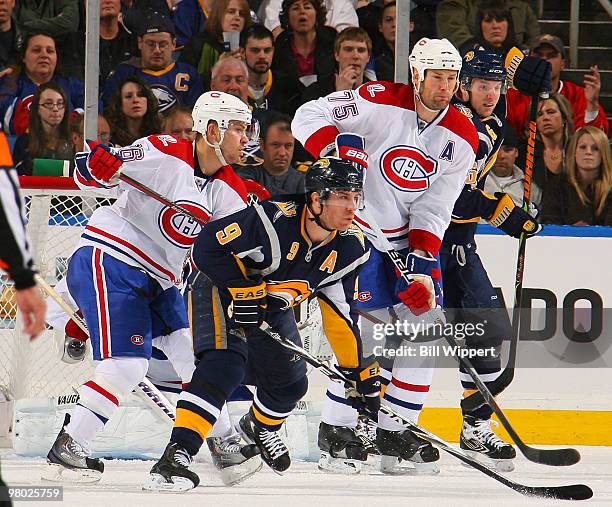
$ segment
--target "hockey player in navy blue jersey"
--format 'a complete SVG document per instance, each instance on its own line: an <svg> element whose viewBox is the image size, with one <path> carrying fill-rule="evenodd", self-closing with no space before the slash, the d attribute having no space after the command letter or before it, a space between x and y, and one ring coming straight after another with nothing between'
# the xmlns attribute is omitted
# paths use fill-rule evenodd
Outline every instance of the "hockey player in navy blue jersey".
<svg viewBox="0 0 612 507"><path fill-rule="evenodd" d="M454 207L451 222L444 236L440 251L444 292L444 301L448 316L453 322L485 323L482 336L467 336L467 345L476 348L500 347L503 339L510 336L509 321L477 253L474 236L478 221L483 218L509 235L518 238L522 232L530 236L537 234L541 228L536 219L515 204L507 194L488 195L483 191L485 179L495 160L503 140L506 120L506 101L505 96L507 75L502 56L482 49L469 52L464 56L459 89L453 105L471 120L479 133L479 143L475 165L468 174L465 185ZM513 470L512 460L516 454L513 447L496 436L491 429L491 407L485 404L472 411L463 410L463 423L460 441L461 447L486 460L490 460L502 470ZM502 372L500 355L488 356L472 358L472 363L483 380L496 395L506 387L496 382ZM543 61L531 58L522 62L514 80L520 87L524 76L533 77L524 82L540 83L541 91L548 90L546 78L547 67ZM472 394L476 387L468 373L461 368L460 377L465 396ZM526 93L533 94L533 90L527 88Z"/></svg>
<svg viewBox="0 0 612 507"><path fill-rule="evenodd" d="M304 198L286 202L266 201L203 227L194 247L193 258L196 266L215 283L216 310L211 323L215 329L214 337L202 355L189 387L180 396L177 407L177 417L170 441L161 459L151 470L151 478L144 488L154 490L185 491L198 485L199 477L188 468L192 458L199 450L229 395L247 377L257 388L253 404L238 425L243 435L257 446L265 463L280 474L290 467L289 451L277 432L307 389L306 367L303 360L271 338L259 328L264 321L282 335L295 342L300 342L292 308L313 294L318 298L322 313L324 330L337 358L340 370L356 384L356 403L376 412L380 406L378 364L372 357L364 358L355 309L358 271L370 256L362 232L352 224L355 212L362 204L363 170L340 158L327 157L317 160L307 171Z"/></svg>

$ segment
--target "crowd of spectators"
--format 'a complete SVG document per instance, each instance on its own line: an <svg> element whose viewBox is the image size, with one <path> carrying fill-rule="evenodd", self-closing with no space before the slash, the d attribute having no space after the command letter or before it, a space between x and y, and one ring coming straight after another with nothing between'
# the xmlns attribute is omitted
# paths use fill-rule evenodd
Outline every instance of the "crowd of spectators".
<svg viewBox="0 0 612 507"><path fill-rule="evenodd" d="M354 89L371 80L394 80L397 4L389 0L100 0L98 142L124 146L149 134L168 133L192 141L190 112L198 96L206 90L227 91L250 105L262 128L260 142L247 147L244 163L237 169L240 175L264 185L274 195L293 192L301 183L302 174L297 170L309 155L291 136L290 119L301 104L336 91ZM611 162L606 114L598 101L602 86L598 67L592 65L580 84L560 79L566 64L565 43L555 35L541 33L535 14L526 0L413 0L410 25L398 29L409 32L411 47L421 36L447 38L463 53L481 47L506 55L513 46L547 60L552 66L553 94L538 104L532 199L541 209L545 223L612 225ZM32 174L35 158L69 159L84 147L83 130L85 47L85 0L0 0L0 128L14 139L14 160L21 175ZM491 192L506 191L520 204L526 149L526 131L531 99L512 89L507 92L509 127L486 186Z"/></svg>

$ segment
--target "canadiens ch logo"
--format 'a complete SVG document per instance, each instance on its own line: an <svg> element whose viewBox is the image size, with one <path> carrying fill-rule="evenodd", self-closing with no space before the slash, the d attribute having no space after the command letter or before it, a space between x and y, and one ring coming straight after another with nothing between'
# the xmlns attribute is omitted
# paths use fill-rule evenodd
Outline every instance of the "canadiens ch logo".
<svg viewBox="0 0 612 507"><path fill-rule="evenodd" d="M430 184L430 178L437 173L438 167L438 161L427 155L417 148L401 145L392 147L385 152L381 158L381 167L384 178L394 187L401 191L414 192L420 192L429 188Z"/></svg>
<svg viewBox="0 0 612 507"><path fill-rule="evenodd" d="M143 345L144 343L144 339L142 335L132 335L131 338L131 342L135 345Z"/></svg>
<svg viewBox="0 0 612 507"><path fill-rule="evenodd" d="M195 241L201 229L201 224L192 218L177 212L170 208L164 208L160 213L158 219L158 223L160 230L166 239L175 246L182 248L189 248ZM207 222L211 218L205 207L197 203L183 200L175 202Z"/></svg>

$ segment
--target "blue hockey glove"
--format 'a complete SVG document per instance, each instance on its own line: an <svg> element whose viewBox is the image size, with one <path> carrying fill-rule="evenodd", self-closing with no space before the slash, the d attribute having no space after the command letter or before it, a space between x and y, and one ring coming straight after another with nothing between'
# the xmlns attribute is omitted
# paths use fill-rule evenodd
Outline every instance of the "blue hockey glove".
<svg viewBox="0 0 612 507"><path fill-rule="evenodd" d="M347 393L347 400L351 406L359 411L366 409L372 414L377 414L380 407L380 395L381 383L379 373L379 366L378 362L374 356L370 356L361 362L366 365L355 368L345 368L338 366L338 370L354 384L358 397L351 389Z"/></svg>
<svg viewBox="0 0 612 507"><path fill-rule="evenodd" d="M336 144L338 157L350 161L359 169L365 170L368 166L368 156L365 150L365 139L360 135L352 133L343 133L336 136Z"/></svg>
<svg viewBox="0 0 612 507"><path fill-rule="evenodd" d="M517 48L512 48L506 57L505 64L508 74L508 80L509 84L523 94L531 96L537 96L543 93L550 92L552 88L551 75L551 64L542 58L534 56L526 56Z"/></svg>
<svg viewBox="0 0 612 507"><path fill-rule="evenodd" d="M227 288L232 298L232 301L228 309L228 315L230 318L230 328L235 329L257 328L265 321L267 292L265 282L259 282L247 279L234 281Z"/></svg>
<svg viewBox="0 0 612 507"><path fill-rule="evenodd" d="M416 316L421 315L435 306L435 289L432 274L433 269L437 267L437 262L435 258L430 258L421 256L414 253L409 253L406 259L406 266L409 272L416 279L409 285L399 271L395 272L398 277L395 287L395 292L397 296L410 310Z"/></svg>
<svg viewBox="0 0 612 507"><path fill-rule="evenodd" d="M519 238L523 232L529 237L538 234L542 229L542 225L533 217L515 204L511 197L507 194L498 192L493 195L498 199L496 207L492 215L486 220L492 225L498 228L514 238Z"/></svg>

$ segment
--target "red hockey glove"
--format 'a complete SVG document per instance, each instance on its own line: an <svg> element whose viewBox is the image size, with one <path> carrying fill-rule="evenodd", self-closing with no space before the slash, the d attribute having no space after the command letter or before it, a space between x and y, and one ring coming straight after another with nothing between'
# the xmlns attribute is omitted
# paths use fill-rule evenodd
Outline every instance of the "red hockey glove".
<svg viewBox="0 0 612 507"><path fill-rule="evenodd" d="M431 291L423 284L417 281L414 281L408 285L407 288L397 294L401 300L416 317L426 312L431 309Z"/></svg>
<svg viewBox="0 0 612 507"><path fill-rule="evenodd" d="M91 176L100 183L106 187L109 183L113 185L117 184L121 166L123 162L120 156L113 154L108 146L102 144L98 144L94 148L89 156L88 164Z"/></svg>
<svg viewBox="0 0 612 507"><path fill-rule="evenodd" d="M89 338L87 334L75 323L73 319L69 319L69 320L65 327L65 336L71 338L76 339L82 342L86 342ZM83 318L82 313L78 309L77 314L82 320Z"/></svg>

